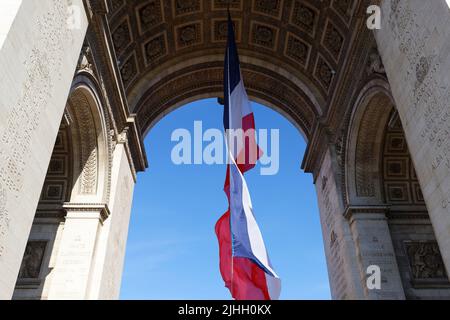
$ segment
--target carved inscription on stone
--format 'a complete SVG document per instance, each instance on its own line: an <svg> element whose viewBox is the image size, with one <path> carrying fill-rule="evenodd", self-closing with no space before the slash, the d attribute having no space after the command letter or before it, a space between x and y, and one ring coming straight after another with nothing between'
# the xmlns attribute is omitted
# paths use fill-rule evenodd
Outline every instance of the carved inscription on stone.
<svg viewBox="0 0 450 320"><path fill-rule="evenodd" d="M320 186L320 192L318 192L318 198L320 206L320 211L322 228L324 228L324 234L329 234L329 239L325 239L328 246L327 253L327 257L329 268L330 282L332 285L333 297L339 299L345 298L347 287L344 269L344 265L342 247L343 243L339 239L340 235L337 233L340 227L335 215L337 207L333 199L336 192L335 188L328 177L333 176L328 174L329 170L328 164L329 160L328 159L324 161L324 170L318 182Z"/></svg>
<svg viewBox="0 0 450 320"><path fill-rule="evenodd" d="M3 253L5 248L3 243L1 240L6 236L8 228L9 228L9 223L10 219L8 211L6 208L7 198L7 191L3 188L1 184L0 185L0 255L1 257Z"/></svg>
<svg viewBox="0 0 450 320"><path fill-rule="evenodd" d="M12 109L10 114L4 115L6 125L0 137L1 146L0 151L0 257L5 253L4 240L8 231L10 218L7 207L8 196L17 197L21 191L23 186L26 163L30 155L30 146L33 134L41 122L41 117L48 107L48 102L52 95L54 83L60 81L62 75L52 71L61 69L64 57L64 44L71 41L72 34L65 28L60 27L66 24L67 18L67 9L63 2L58 0L52 0L50 7L54 9L37 21L37 27L39 38L27 59L23 62L26 75L23 85L23 94Z"/></svg>
<svg viewBox="0 0 450 320"><path fill-rule="evenodd" d="M442 72L437 51L431 52L426 47L433 39L435 31L427 28L421 28L417 22L418 18L416 13L412 11L409 2L394 0L390 3L390 12L388 18L388 24L393 37L398 43L398 48L409 64L408 71L402 74L403 80L406 84L412 79L416 79L414 94L407 96L409 108L404 116L408 118L423 119L424 125L418 137L419 145L428 145L433 149L432 160L427 163L433 171L450 169L450 113L449 109L450 93L448 83L443 83L439 79L439 72ZM450 198L442 201L442 207L447 208L450 203ZM407 124L405 130L408 134L409 128Z"/></svg>

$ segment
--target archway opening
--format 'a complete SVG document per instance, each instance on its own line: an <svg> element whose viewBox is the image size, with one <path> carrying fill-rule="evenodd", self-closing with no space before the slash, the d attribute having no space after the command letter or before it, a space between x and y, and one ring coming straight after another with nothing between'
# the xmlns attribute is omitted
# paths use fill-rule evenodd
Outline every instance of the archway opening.
<svg viewBox="0 0 450 320"><path fill-rule="evenodd" d="M95 238L98 225L104 222L86 217L86 212L99 211L98 217L103 219L107 207L104 203L108 190L108 182L110 175L108 164L108 153L104 114L94 86L87 78L80 76L72 87L61 121L44 182L18 275L14 292L13 299L53 299L60 296L60 287L71 286L73 298L86 297L85 291L74 285L74 279L80 283L89 283L89 275L84 271L90 269L95 252ZM71 232L78 243L82 243L79 252L70 239ZM75 220L82 221L75 229L71 223ZM93 222L89 229L85 217ZM74 232L74 229L83 230L86 237L81 233ZM77 217L75 212L80 213Z"/></svg>
<svg viewBox="0 0 450 320"><path fill-rule="evenodd" d="M353 111L349 134L346 166L347 198L349 208L345 214L349 221L357 249L356 251L363 270L368 266L383 263L384 287L388 289L376 298L391 299L395 293L400 299L446 299L449 293L448 288L449 282L428 210L422 194L422 190L409 149L401 120L389 90L383 82L374 81L365 87L358 99L358 106ZM366 289L365 296L370 299L375 297L372 291Z"/></svg>
<svg viewBox="0 0 450 320"><path fill-rule="evenodd" d="M222 190L226 169L225 164L175 165L171 158L172 151L177 142L170 139L176 129L187 129L195 140L194 124L200 121L203 132L211 128L222 129L222 109L215 99L206 99L190 103L170 113L156 123L146 136L145 143L150 169L138 175L133 203L122 283L121 299L230 299L229 291L224 287L219 271L218 246L213 226L227 208L226 197ZM261 163L246 174L255 213L271 257L272 262L283 281L282 299L329 299L330 295L323 243L315 190L311 176L300 171L300 162L306 149L306 143L298 129L283 116L274 110L257 103L252 103L257 129L268 129L268 141L273 138L271 129L279 129L279 168L275 175L260 176ZM267 152L273 156L276 151L270 142ZM192 162L194 162L194 153L192 149ZM204 142L203 147L207 146L209 142Z"/></svg>

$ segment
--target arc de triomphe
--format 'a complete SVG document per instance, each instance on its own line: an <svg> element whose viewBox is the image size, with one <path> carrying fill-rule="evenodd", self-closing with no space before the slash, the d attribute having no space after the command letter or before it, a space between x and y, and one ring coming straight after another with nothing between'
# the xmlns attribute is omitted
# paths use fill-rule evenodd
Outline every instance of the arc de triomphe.
<svg viewBox="0 0 450 320"><path fill-rule="evenodd" d="M119 291L132 197L137 173L149 167L142 141L149 129L168 112L193 100L221 96L227 0L2 0L0 8L0 299L116 299ZM445 0L264 0L232 0L230 5L235 24L245 83L251 98L283 113L301 132L309 145L301 167L313 175L317 192L332 295L336 299L389 299L450 298L450 115L450 12ZM372 265L381 266L382 282L380 291L366 288L367 268ZM381 9L381 29L371 30L367 26L367 7L377 4Z"/></svg>

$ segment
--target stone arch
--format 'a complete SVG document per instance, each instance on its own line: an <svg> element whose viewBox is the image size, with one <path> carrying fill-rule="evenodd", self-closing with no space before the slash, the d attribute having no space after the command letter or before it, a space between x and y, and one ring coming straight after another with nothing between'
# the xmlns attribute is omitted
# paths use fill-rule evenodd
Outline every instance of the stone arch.
<svg viewBox="0 0 450 320"><path fill-rule="evenodd" d="M383 200L389 208L386 215L406 298L410 299L431 298L438 299L447 298L450 293L450 286L439 246L437 242L413 162L408 147L405 134L397 111L393 110L389 116L389 120L385 128L382 150L380 155L381 163L381 174L383 194Z"/></svg>
<svg viewBox="0 0 450 320"><path fill-rule="evenodd" d="M377 264L383 265L387 290L381 297L406 299L441 298L449 297L450 288L440 251L422 194L421 189L409 151L402 125L387 83L380 78L368 82L362 89L356 100L350 120L346 149L345 173L347 206L345 215L349 222L356 248L356 252L361 264L361 276L364 281L364 270L368 265ZM365 295L370 298L377 297L374 293L366 290ZM385 295L388 291L396 292L393 296Z"/></svg>
<svg viewBox="0 0 450 320"><path fill-rule="evenodd" d="M223 93L223 55L214 55L182 62L178 65L170 66L171 72L163 72L165 66L145 76L143 80L137 84L134 91L130 93L130 107L136 114L144 136L155 123L165 115L182 105L202 98L221 97ZM321 116L324 103L323 98L316 95L309 85L282 68L278 68L266 62L264 66L254 62L258 60L244 56L241 63L243 76L246 88L250 98L263 104L279 112L289 120L301 133L305 140L309 140L317 120Z"/></svg>
<svg viewBox="0 0 450 320"><path fill-rule="evenodd" d="M355 18L359 12L365 12L366 8L358 1L342 1L322 2L310 0L283 1L279 0L263 1L250 1L239 0L229 3L244 77L250 98L263 103L281 112L299 128L306 140L311 140L313 132L320 121L325 116L338 87L338 79L344 75L352 41L362 21ZM222 92L223 55L225 51L227 27L227 4L220 0L173 1L152 0L148 2L111 0L107 17L120 75L131 111L136 114L142 133L146 133L157 120L178 106L199 98L220 96Z"/></svg>
<svg viewBox="0 0 450 320"><path fill-rule="evenodd" d="M67 102L66 113L70 126L71 133L73 138L74 157L73 186L70 202L94 202L101 203L106 201L109 195L110 165L110 140L108 119L103 108L103 104L94 83L86 76L82 75L75 78L70 95Z"/></svg>
<svg viewBox="0 0 450 320"><path fill-rule="evenodd" d="M380 156L383 146L383 140L385 128L391 112L394 108L394 103L390 93L388 83L379 79L368 82L362 89L356 100L351 117L347 139L345 170L346 188L347 200L350 205L380 205L383 201L382 181L380 179L380 171L381 169Z"/></svg>
<svg viewBox="0 0 450 320"><path fill-rule="evenodd" d="M74 79L53 150L46 177L16 284L13 299L44 299L48 297L52 288L51 284L59 274L58 257L61 253L66 230L71 228L67 225L69 213L80 212L78 219L99 210L100 221L104 221L109 215L109 210L106 204L109 198L111 162L111 138L109 132L109 120L104 108L103 99L97 89L95 78L84 72L80 72Z"/></svg>

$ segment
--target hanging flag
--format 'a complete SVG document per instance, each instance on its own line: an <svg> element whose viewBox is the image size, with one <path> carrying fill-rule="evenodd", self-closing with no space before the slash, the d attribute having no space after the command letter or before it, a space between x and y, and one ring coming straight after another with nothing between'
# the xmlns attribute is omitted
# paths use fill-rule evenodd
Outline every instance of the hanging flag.
<svg viewBox="0 0 450 320"><path fill-rule="evenodd" d="M255 136L255 124L250 102L245 90L240 69L239 60L231 17L228 12L228 39L225 57L224 80L224 114L223 121L227 139L228 161L224 190L228 198L229 204L228 210L217 222L215 228L219 243L220 269L222 277L233 298L237 300L274 300L279 298L281 287L281 282L271 265L261 233L253 214L252 205L244 174L255 166L256 162L262 154L256 143Z"/></svg>

